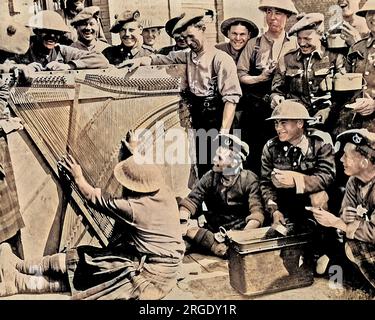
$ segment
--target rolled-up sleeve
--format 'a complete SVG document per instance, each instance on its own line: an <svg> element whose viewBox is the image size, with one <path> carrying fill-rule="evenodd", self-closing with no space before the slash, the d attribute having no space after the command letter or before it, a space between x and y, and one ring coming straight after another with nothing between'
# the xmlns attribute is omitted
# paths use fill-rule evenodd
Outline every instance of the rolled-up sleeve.
<svg viewBox="0 0 375 320"><path fill-rule="evenodd" d="M151 59L151 65L159 65L178 64L186 64L187 62L187 56L190 52L180 51L173 51L166 55L158 54L154 54L149 56Z"/></svg>
<svg viewBox="0 0 375 320"><path fill-rule="evenodd" d="M230 56L223 52L219 51L220 55L220 59L214 59L215 69L218 79L218 89L222 97L224 103L229 102L237 104L242 95L242 92L239 80L237 75L237 71L236 66L233 60Z"/></svg>
<svg viewBox="0 0 375 320"><path fill-rule="evenodd" d="M106 58L102 53L93 51L92 52L88 51L81 50L76 48L60 45L60 49L61 53L64 57L66 63L73 64L76 69L84 69L88 68L92 69L103 68L109 68L110 64Z"/></svg>
<svg viewBox="0 0 375 320"><path fill-rule="evenodd" d="M117 199L108 194L102 194L101 189L95 188L93 192L90 196L90 200L88 202L91 207L100 212L112 218L116 221L120 222L133 223L133 211L130 204L128 200L121 198L122 199Z"/></svg>

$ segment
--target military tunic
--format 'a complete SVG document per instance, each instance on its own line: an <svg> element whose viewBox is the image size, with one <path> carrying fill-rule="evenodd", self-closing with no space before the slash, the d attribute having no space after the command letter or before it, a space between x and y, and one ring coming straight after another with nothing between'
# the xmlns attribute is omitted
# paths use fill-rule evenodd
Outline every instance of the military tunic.
<svg viewBox="0 0 375 320"><path fill-rule="evenodd" d="M355 177L350 177L346 186L346 190L342 205L342 212L344 208L349 206L356 208L360 206L366 211L362 217L358 216L354 222L347 224L347 230L346 232L347 242L351 249L356 263L369 282L375 287L375 205L375 179L366 184L357 178Z"/></svg>
<svg viewBox="0 0 375 320"><path fill-rule="evenodd" d="M232 57L235 63L237 64L241 53L243 49L243 48L239 51L233 49L229 42L223 42L215 45L216 48L225 52Z"/></svg>
<svg viewBox="0 0 375 320"><path fill-rule="evenodd" d="M335 166L334 151L331 138L328 134L321 131L309 129L305 137L307 140L305 152L298 146L294 146L287 142L282 142L276 137L268 141L263 150L262 159L262 171L260 183L260 187L267 211L272 214L278 209L284 216L294 220L302 218L305 211L304 206L310 206L309 195L315 193L322 191L327 191L335 179ZM304 174L303 180L300 184L293 188L276 188L272 182L271 174L274 168L282 170L290 170Z"/></svg>
<svg viewBox="0 0 375 320"><path fill-rule="evenodd" d="M16 55L12 60L19 64L25 64L27 65L34 62L40 63L44 67L49 63L53 61L65 64L70 64L73 68L78 69L85 69L108 68L109 64L107 60L101 53L92 51L92 52L85 51L75 48L59 44L55 46L51 53L47 56L41 53L38 49L38 44L33 40L29 49L24 55Z"/></svg>
<svg viewBox="0 0 375 320"><path fill-rule="evenodd" d="M82 42L78 40L76 42L72 43L71 47L76 48L80 50L89 51L93 51L102 53L104 49L105 49L111 46L107 43L100 40L96 40L92 42L90 46L88 46Z"/></svg>
<svg viewBox="0 0 375 320"><path fill-rule="evenodd" d="M218 232L221 225L227 230L234 229L243 229L249 220L257 220L262 225L264 218L263 207L259 187L259 181L257 176L249 170L241 170L230 186L225 185L222 174L209 170L201 179L197 185L180 204L188 210L193 216L204 200L209 211L205 215L208 224L207 228L213 232Z"/></svg>
<svg viewBox="0 0 375 320"><path fill-rule="evenodd" d="M151 52L139 46L134 46L136 47L130 48L126 47L121 44L119 45L106 48L102 53L108 59L109 63L116 66L122 63L126 60L147 56L151 55Z"/></svg>
<svg viewBox="0 0 375 320"><path fill-rule="evenodd" d="M367 116L363 116L358 113L354 113L351 109L345 107L345 104L355 102L356 98L365 98L367 93L373 100L375 97L375 36L371 35L353 45L350 49L347 59L346 68L348 72L359 73L363 73L364 85L363 90L349 92L345 103L341 107L335 128L333 133L336 135L348 129L363 128L367 128L370 132L375 132L375 112Z"/></svg>
<svg viewBox="0 0 375 320"><path fill-rule="evenodd" d="M340 72L344 73L345 67L345 62L344 57L340 54L336 54L329 51L323 47L322 50L315 51L310 55L306 56L302 54L301 49L294 50L285 55L284 62L275 74L272 84L272 96L277 95L283 96L287 99L295 99L304 104L309 112L310 116L314 116L319 110L329 107L331 108L334 101L332 98L332 78L336 73Z"/></svg>

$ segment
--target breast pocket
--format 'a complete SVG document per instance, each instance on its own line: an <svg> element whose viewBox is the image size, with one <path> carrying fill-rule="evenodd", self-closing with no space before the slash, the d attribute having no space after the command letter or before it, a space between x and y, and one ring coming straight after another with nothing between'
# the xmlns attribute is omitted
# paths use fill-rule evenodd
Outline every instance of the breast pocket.
<svg viewBox="0 0 375 320"><path fill-rule="evenodd" d="M301 69L287 69L285 74L286 80L287 89L288 89L293 93L301 93L303 86L303 70Z"/></svg>
<svg viewBox="0 0 375 320"><path fill-rule="evenodd" d="M322 68L314 71L314 74L315 80L320 89L324 91L328 91L332 90L333 79L329 68Z"/></svg>

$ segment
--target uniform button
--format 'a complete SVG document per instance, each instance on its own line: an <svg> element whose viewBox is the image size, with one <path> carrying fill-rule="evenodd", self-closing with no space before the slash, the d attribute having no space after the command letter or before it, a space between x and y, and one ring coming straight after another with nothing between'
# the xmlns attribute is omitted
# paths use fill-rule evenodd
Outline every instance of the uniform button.
<svg viewBox="0 0 375 320"><path fill-rule="evenodd" d="M311 85L313 82L311 81L307 82Z"/></svg>
<svg viewBox="0 0 375 320"><path fill-rule="evenodd" d="M314 94L310 94L310 97L314 97Z"/></svg>
<svg viewBox="0 0 375 320"><path fill-rule="evenodd" d="M293 162L293 166L297 166L297 163L295 162Z"/></svg>
<svg viewBox="0 0 375 320"><path fill-rule="evenodd" d="M367 76L368 74L369 76L369 71L366 71L364 74Z"/></svg>
<svg viewBox="0 0 375 320"><path fill-rule="evenodd" d="M283 150L286 151L288 150L288 147L286 146L284 146Z"/></svg>
<svg viewBox="0 0 375 320"><path fill-rule="evenodd" d="M353 126L350 124L348 124L348 127L351 128Z"/></svg>
<svg viewBox="0 0 375 320"><path fill-rule="evenodd" d="M308 72L312 72L312 69L308 69Z"/></svg>
<svg viewBox="0 0 375 320"><path fill-rule="evenodd" d="M375 44L371 47L375 48Z"/></svg>

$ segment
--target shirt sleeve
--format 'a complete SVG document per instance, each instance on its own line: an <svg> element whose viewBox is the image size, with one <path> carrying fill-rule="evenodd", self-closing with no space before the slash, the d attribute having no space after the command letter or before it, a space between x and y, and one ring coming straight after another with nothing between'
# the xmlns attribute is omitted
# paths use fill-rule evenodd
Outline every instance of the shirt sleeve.
<svg viewBox="0 0 375 320"><path fill-rule="evenodd" d="M116 221L129 223L133 223L133 212L129 201L123 198L117 199L107 194L102 194L101 189L96 187L94 191L90 196L89 205L96 210L112 218Z"/></svg>
<svg viewBox="0 0 375 320"><path fill-rule="evenodd" d="M151 65L159 65L178 64L186 64L187 62L187 54L189 54L189 52L179 51L172 51L167 55L158 54L150 55L151 61Z"/></svg>
<svg viewBox="0 0 375 320"><path fill-rule="evenodd" d="M288 88L286 88L285 78L286 74L286 69L282 67L283 66L279 64L277 67L275 74L272 81L271 94L271 98L276 95L285 96L286 96L286 92L288 92ZM285 60L284 63L285 65Z"/></svg>
<svg viewBox="0 0 375 320"><path fill-rule="evenodd" d="M237 73L239 78L243 77L244 76L249 75L250 70L251 58L251 57L253 53L253 41L250 40L245 47L242 52L237 63Z"/></svg>
<svg viewBox="0 0 375 320"><path fill-rule="evenodd" d="M214 60L215 71L217 75L218 79L218 89L222 97L223 102L230 102L236 104L238 103L241 96L242 96L242 92L239 80L238 78L236 66L233 60L229 55L222 51L218 51L219 59Z"/></svg>
<svg viewBox="0 0 375 320"><path fill-rule="evenodd" d="M76 69L84 69L88 68L92 69L105 68L109 68L110 64L106 58L102 53L94 51L86 51L71 47L66 46L64 45L60 45L60 50L64 57L66 63L73 64Z"/></svg>
<svg viewBox="0 0 375 320"><path fill-rule="evenodd" d="M375 210L372 210L370 220L366 221L362 218L358 217L354 222L347 224L346 238L350 239L354 239L375 244ZM344 208L349 206L356 208L358 204L357 195L357 191L358 186L355 182L355 178L350 178L346 186L345 194L343 200L340 214L342 214Z"/></svg>

